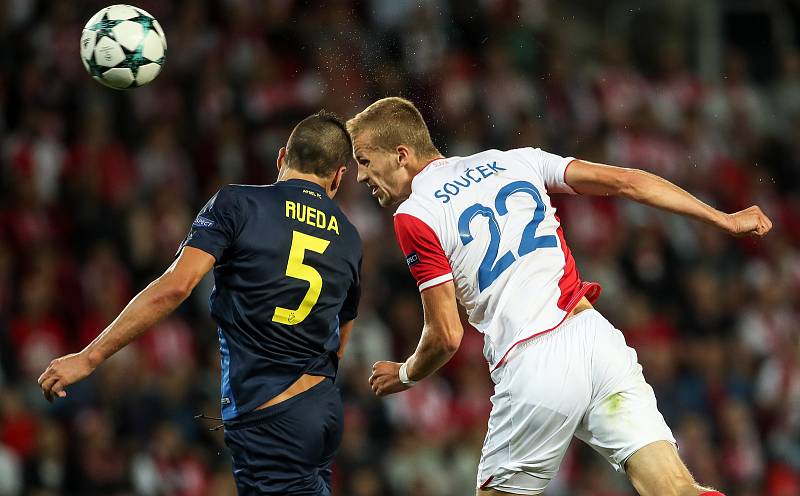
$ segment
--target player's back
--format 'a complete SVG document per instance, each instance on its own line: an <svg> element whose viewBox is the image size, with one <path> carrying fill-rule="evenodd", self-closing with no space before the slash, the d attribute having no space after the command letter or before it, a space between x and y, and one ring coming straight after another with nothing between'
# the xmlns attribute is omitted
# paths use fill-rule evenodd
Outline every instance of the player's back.
<svg viewBox="0 0 800 496"><path fill-rule="evenodd" d="M335 377L339 344L339 323L355 318L359 287L359 269L362 247L356 230L321 186L304 180L288 180L265 186L232 185L221 189L197 217L186 244L193 245L198 235L226 245L215 254L213 245L208 251L216 256L215 287L210 300L211 314L217 323L222 359L222 417L227 420L252 410L283 391L303 374ZM209 235L216 230L224 232L220 237Z"/></svg>
<svg viewBox="0 0 800 496"><path fill-rule="evenodd" d="M519 341L557 326L584 295L595 297L600 287L582 283L549 198L547 190L572 192L564 181L564 172L570 160L536 149L526 148L508 151L490 150L467 157L457 157L435 160L413 179L411 196L398 209L395 219L398 236L412 271L428 273L415 274L422 290L432 285L453 279L459 301L467 310L471 323L485 335L484 353L491 367L497 367L511 348ZM436 257L425 248L439 243L450 267L428 267L425 259ZM428 242L420 242L428 229L433 235ZM421 247L409 250L405 246Z"/></svg>

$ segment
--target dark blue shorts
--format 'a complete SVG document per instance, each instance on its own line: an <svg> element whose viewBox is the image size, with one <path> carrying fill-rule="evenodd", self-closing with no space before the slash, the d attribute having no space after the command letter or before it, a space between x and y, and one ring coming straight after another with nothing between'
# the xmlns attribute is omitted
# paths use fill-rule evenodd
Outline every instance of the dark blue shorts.
<svg viewBox="0 0 800 496"><path fill-rule="evenodd" d="M225 423L225 441L232 454L234 476L239 496L264 495L296 495L331 496L331 461L341 442L343 427L343 409L339 391L331 379L327 378L309 390L271 407L245 414L234 420Z"/></svg>

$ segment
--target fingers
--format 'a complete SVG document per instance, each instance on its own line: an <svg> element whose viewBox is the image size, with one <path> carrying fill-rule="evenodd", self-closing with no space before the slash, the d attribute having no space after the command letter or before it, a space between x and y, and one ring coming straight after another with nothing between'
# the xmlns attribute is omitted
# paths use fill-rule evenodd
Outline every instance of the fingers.
<svg viewBox="0 0 800 496"><path fill-rule="evenodd" d="M51 375L51 376L46 379L41 385L42 390L45 391L51 391L53 386L54 386L59 379L56 377Z"/></svg>
<svg viewBox="0 0 800 496"><path fill-rule="evenodd" d="M63 398L67 395L65 390L64 389L66 385L63 381L59 380L52 386L51 391L52 393L61 398Z"/></svg>
<svg viewBox="0 0 800 496"><path fill-rule="evenodd" d="M51 374L40 384L40 385L44 395L45 399L49 402L53 402L53 386L57 383L59 379Z"/></svg>
<svg viewBox="0 0 800 496"><path fill-rule="evenodd" d="M737 236L748 236L763 237L772 229L773 225L772 221L764 213L759 206L754 205L731 215L733 218L733 229L731 233Z"/></svg>
<svg viewBox="0 0 800 496"><path fill-rule="evenodd" d="M384 382L383 377L379 377L374 375L370 379L370 383L373 393L378 396L382 396L383 386L382 388Z"/></svg>
<svg viewBox="0 0 800 496"><path fill-rule="evenodd" d="M46 379L51 375L53 374L53 362L51 362L51 363L47 368L39 377L37 381L40 386L41 386Z"/></svg>
<svg viewBox="0 0 800 496"><path fill-rule="evenodd" d="M761 222L760 223L763 229L763 234L765 234L771 230L773 226L772 222L766 214L764 214L759 208L759 217Z"/></svg>
<svg viewBox="0 0 800 496"><path fill-rule="evenodd" d="M380 397L389 394L389 388L391 384L391 378L385 375L374 373L370 378L370 385L372 390L375 395Z"/></svg>
<svg viewBox="0 0 800 496"><path fill-rule="evenodd" d="M49 402L53 402L56 396L62 398L68 396L64 389L67 383L58 375L52 365L45 370L45 372L39 377L38 382L45 398Z"/></svg>
<svg viewBox="0 0 800 496"><path fill-rule="evenodd" d="M394 382L398 380L397 373L397 368L399 364L393 362L379 361L374 364L372 368L372 374L369 379L370 387L377 396L385 396L396 392Z"/></svg>
<svg viewBox="0 0 800 496"><path fill-rule="evenodd" d="M772 223L767 216L762 213L759 208L757 215L755 234L762 238L765 235L770 231L772 227Z"/></svg>

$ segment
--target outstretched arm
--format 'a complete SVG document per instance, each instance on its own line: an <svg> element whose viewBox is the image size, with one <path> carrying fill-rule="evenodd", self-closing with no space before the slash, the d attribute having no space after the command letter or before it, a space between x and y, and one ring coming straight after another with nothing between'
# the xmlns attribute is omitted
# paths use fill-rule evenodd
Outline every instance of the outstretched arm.
<svg viewBox="0 0 800 496"><path fill-rule="evenodd" d="M587 195L606 195L621 196L654 207L693 218L717 227L733 235L740 236L750 235L760 237L764 236L772 227L772 223L758 206L752 206L747 209L731 214L724 213L706 204L684 190L663 178L641 170L624 168L577 160L573 160L565 171L565 180L577 193Z"/></svg>
<svg viewBox="0 0 800 496"><path fill-rule="evenodd" d="M414 382L421 380L432 374L447 362L458 350L463 334L463 330L457 308L454 285L452 280L442 284L425 289L421 294L423 305L425 322L421 337L415 352L405 361L407 378ZM401 363L381 361L374 364L370 383L373 390L378 396L382 396L402 391L409 387L402 383L399 376Z"/></svg>
<svg viewBox="0 0 800 496"><path fill-rule="evenodd" d="M108 327L80 352L54 359L37 381L48 401L52 401L55 396L66 397L65 387L87 377L97 366L173 311L179 304L185 300L204 275L213 267L215 258L204 251L186 246L172 265L158 278L132 299L119 315Z"/></svg>

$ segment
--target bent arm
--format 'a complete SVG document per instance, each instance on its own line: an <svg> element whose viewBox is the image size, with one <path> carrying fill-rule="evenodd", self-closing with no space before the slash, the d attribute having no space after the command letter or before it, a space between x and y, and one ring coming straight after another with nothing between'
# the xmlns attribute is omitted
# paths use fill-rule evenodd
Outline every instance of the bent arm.
<svg viewBox="0 0 800 496"><path fill-rule="evenodd" d="M135 339L148 329L175 310L189 295L205 274L214 266L215 258L209 254L194 247L184 247L181 253L171 266L159 277L133 298L114 321L83 350L90 362L95 367Z"/></svg>
<svg viewBox="0 0 800 496"><path fill-rule="evenodd" d="M681 188L665 179L645 171L618 167L579 160L573 160L565 171L565 182L578 193L585 195L608 195L625 197L643 204L696 219L719 228L733 235L752 235L760 237L766 234L773 225L757 205L733 214L724 213L703 202Z"/></svg>
<svg viewBox="0 0 800 496"><path fill-rule="evenodd" d="M447 362L457 351L460 345L463 334L463 329L458 312L453 281L448 282L425 290L421 293L424 313L424 326L421 337L415 352L406 361L408 378L414 381L419 381L432 374Z"/></svg>

